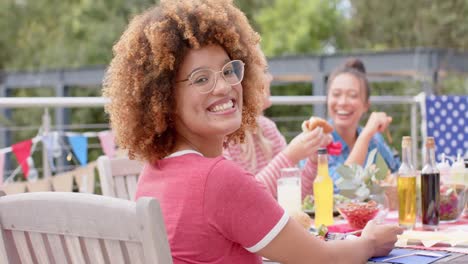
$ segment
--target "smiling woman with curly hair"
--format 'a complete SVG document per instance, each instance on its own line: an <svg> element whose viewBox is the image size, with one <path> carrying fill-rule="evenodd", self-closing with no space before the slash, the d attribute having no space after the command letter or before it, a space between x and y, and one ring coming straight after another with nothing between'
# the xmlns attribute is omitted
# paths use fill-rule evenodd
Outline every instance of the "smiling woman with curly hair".
<svg viewBox="0 0 468 264"><path fill-rule="evenodd" d="M243 264L263 263L260 255L284 263L359 263L374 255L386 254L393 247L399 227L368 225L358 240L326 243L310 235L281 208L263 186L250 174L222 156L223 147L230 141L242 141L245 130L255 128L255 120L261 109L263 80L264 58L257 47L259 38L249 25L245 16L228 0L163 0L160 5L134 18L114 48L114 56L105 78L103 93L112 100L106 108L119 145L129 151L129 156L147 161L138 181L136 198L145 196L157 198L161 207L174 263Z"/></svg>
<svg viewBox="0 0 468 264"><path fill-rule="evenodd" d="M176 134L174 130L174 115L175 99L174 94L175 76L185 56L190 49L196 49L211 44L221 45L232 60L242 60L245 64L245 72L242 84L244 105L242 113L242 127L227 138L236 141L243 139L244 129L255 125L255 117L262 109L258 102L261 97L262 75L264 60L256 48L259 38L258 34L252 30L245 16L233 6L222 1L162 1L161 6L153 8L134 18L114 48L115 56L110 65L104 81L104 96L111 98L112 102L106 108L111 120L111 124L119 146L129 150L129 156L150 161L161 159L172 152Z"/></svg>

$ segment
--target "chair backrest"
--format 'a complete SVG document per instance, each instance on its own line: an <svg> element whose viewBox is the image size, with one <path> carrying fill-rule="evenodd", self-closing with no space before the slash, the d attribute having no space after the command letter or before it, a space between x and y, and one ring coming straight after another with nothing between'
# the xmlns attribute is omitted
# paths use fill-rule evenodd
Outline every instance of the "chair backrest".
<svg viewBox="0 0 468 264"><path fill-rule="evenodd" d="M144 197L135 202L105 196L83 193L55 192L39 192L10 195L0 197L0 222L1 226L0 243L0 263L140 263L172 264L172 260L159 204L154 198Z"/></svg>
<svg viewBox="0 0 468 264"><path fill-rule="evenodd" d="M131 160L128 158L110 158L106 156L100 156L97 161L101 187L103 195L115 197L134 201L138 177L143 167L143 163L135 160Z"/></svg>

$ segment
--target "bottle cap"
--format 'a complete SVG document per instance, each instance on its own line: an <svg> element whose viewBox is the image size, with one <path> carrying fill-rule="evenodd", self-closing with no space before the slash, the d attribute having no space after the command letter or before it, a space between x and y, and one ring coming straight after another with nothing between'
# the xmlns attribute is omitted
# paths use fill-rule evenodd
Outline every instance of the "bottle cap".
<svg viewBox="0 0 468 264"><path fill-rule="evenodd" d="M409 136L403 136L402 141L402 147L411 147L411 137Z"/></svg>
<svg viewBox="0 0 468 264"><path fill-rule="evenodd" d="M435 146L435 142L434 137L428 137L426 140L426 147L429 148L434 148Z"/></svg>
<svg viewBox="0 0 468 264"><path fill-rule="evenodd" d="M318 150L318 154L327 154L327 149L325 148L319 148Z"/></svg>

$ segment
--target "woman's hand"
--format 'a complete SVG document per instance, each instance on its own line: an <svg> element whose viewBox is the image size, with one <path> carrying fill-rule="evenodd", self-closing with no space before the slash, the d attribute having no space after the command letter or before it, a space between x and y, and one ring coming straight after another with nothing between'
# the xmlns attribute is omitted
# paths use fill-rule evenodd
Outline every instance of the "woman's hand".
<svg viewBox="0 0 468 264"><path fill-rule="evenodd" d="M317 152L318 148L322 147L326 147L331 141L332 143L332 138L330 134L325 134L322 127L318 127L311 131L303 132L294 138L283 152L289 160L295 164L301 160L308 157L312 158L317 156Z"/></svg>
<svg viewBox="0 0 468 264"><path fill-rule="evenodd" d="M374 246L374 250L372 256L376 257L379 256L384 256L388 255L390 251L394 248L394 246L397 241L397 235L402 234L404 229L395 225L391 225L385 224L381 225L377 225L374 220L370 220L367 224L363 230L361 236L361 238L370 240Z"/></svg>
<svg viewBox="0 0 468 264"><path fill-rule="evenodd" d="M364 128L362 133L370 138L374 136L375 134L379 132L383 132L389 125L392 121L392 117L388 116L385 112L372 112Z"/></svg>

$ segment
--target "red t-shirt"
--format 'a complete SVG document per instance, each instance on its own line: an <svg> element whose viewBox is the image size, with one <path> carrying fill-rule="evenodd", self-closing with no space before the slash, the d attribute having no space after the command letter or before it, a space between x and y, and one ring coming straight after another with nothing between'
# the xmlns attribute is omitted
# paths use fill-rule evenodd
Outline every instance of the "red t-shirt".
<svg viewBox="0 0 468 264"><path fill-rule="evenodd" d="M154 197L159 200L164 218L172 256L175 264L186 263L210 263L237 264L262 263L261 258L255 253L271 242L282 229L288 220L288 216L267 191L263 185L255 180L253 175L245 171L233 162L222 157L214 158L206 158L193 151L181 151L144 168L139 178L137 189L136 198L145 196Z"/></svg>

